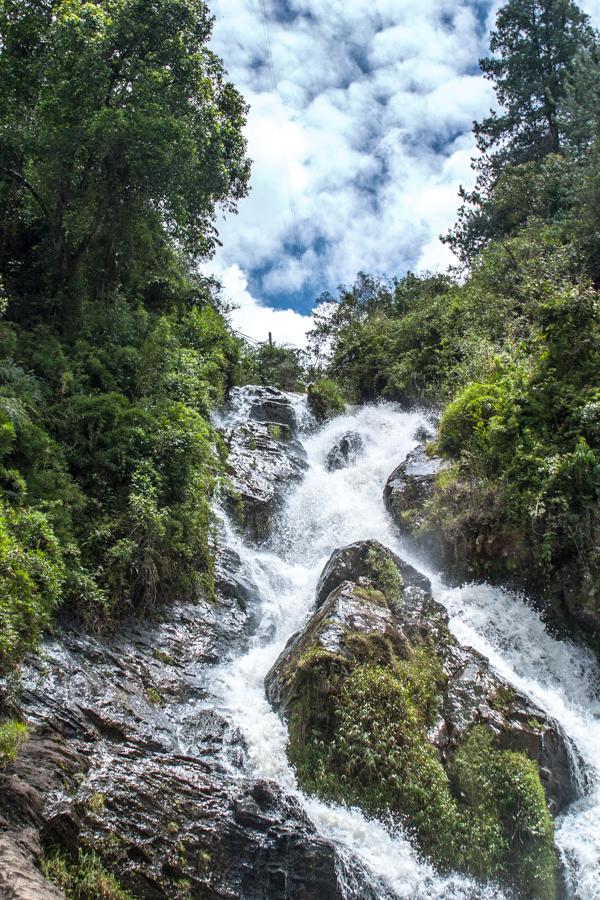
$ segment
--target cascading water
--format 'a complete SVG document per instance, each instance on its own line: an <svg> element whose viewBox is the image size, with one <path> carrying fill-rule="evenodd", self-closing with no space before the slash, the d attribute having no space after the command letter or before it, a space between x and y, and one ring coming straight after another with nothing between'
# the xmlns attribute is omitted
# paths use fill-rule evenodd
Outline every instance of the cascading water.
<svg viewBox="0 0 600 900"><path fill-rule="evenodd" d="M566 868L569 896L578 900L600 899L600 671L590 652L548 636L537 614L519 596L483 584L448 590L439 576L408 556L381 501L385 479L415 445L414 431L425 422L420 414L403 412L391 404L362 408L332 421L317 433L302 438L310 466L303 482L290 493L267 549L248 546L225 524L227 539L241 556L246 572L261 588L262 603L260 625L248 651L216 672L215 687L225 707L247 739L250 763L256 776L273 779L299 799L322 835L335 842L341 859L359 859L370 874L372 897L506 898L506 890L490 885L485 888L461 877L446 879L436 875L401 832L366 818L360 811L322 803L299 792L286 756L287 729L265 699L264 677L293 633L303 626L313 610L316 582L333 549L367 538L376 538L422 570L432 581L435 597L449 609L451 629L461 641L484 653L502 676L534 700L560 723L582 762L586 777L585 797L572 805L557 823L556 840ZM362 435L365 452L348 467L331 473L325 466L325 457L337 439L350 430ZM340 883L347 897L364 897L364 886L358 887L339 870ZM242 395L237 415L245 415ZM302 400L293 400L303 416Z"/></svg>

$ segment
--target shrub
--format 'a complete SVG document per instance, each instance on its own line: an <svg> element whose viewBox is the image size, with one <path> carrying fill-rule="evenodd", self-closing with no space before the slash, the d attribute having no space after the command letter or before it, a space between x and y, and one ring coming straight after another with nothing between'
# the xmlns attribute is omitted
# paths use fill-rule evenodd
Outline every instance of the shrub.
<svg viewBox="0 0 600 900"><path fill-rule="evenodd" d="M60 599L64 573L64 567L61 549L46 516L30 508L19 508L6 503L0 503L0 671L13 666L27 653L36 647L44 630L49 624Z"/></svg>
<svg viewBox="0 0 600 900"><path fill-rule="evenodd" d="M80 848L76 861L59 849L55 849L45 856L42 865L43 875L61 890L68 900L133 900L133 895L121 887L115 877L104 867L100 858L94 851Z"/></svg>
<svg viewBox="0 0 600 900"><path fill-rule="evenodd" d="M323 422L335 416L343 414L345 407L344 400L340 389L336 382L330 379L323 379L308 387L308 404L318 422Z"/></svg>
<svg viewBox="0 0 600 900"><path fill-rule="evenodd" d="M20 747L27 739L29 735L29 728L24 724L14 720L8 720L0 723L0 770L16 759Z"/></svg>

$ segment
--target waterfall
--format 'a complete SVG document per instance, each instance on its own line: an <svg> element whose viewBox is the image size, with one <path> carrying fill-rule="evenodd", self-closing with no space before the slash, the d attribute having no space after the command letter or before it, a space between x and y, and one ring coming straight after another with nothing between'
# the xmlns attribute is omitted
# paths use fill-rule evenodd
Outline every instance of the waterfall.
<svg viewBox="0 0 600 900"><path fill-rule="evenodd" d="M264 678L292 634L302 627L312 612L317 579L332 550L366 538L378 539L431 578L435 597L448 609L451 629L458 639L485 654L500 674L559 721L585 771L585 794L556 821L556 841L567 871L569 897L590 900L600 896L600 671L591 653L567 641L556 640L547 634L537 614L521 596L486 585L471 585L449 590L438 573L427 570L427 564L410 558L384 508L381 491L388 476L415 445L415 430L424 423L424 415L404 412L392 404L363 407L333 420L317 432L301 435L310 466L302 483L291 490L266 547L249 546L224 522L226 539L240 555L247 573L261 588L260 626L246 653L217 669L213 684L222 704L245 736L254 775L275 780L287 791L296 795L321 834L336 844L342 863L339 880L346 897L365 897L364 889L343 876L343 859L359 859L370 874L372 897L439 898L506 898L506 888L482 886L460 876L445 878L437 875L397 827L368 819L359 811L305 797L298 788L285 754L287 730L265 699ZM362 436L366 451L347 468L329 472L324 459L336 440L350 430ZM238 413L243 416L243 397Z"/></svg>

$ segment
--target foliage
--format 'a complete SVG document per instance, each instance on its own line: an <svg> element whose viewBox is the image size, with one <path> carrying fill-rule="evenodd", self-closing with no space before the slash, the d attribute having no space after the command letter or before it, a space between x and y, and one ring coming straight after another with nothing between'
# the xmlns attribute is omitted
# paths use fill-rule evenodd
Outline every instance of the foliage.
<svg viewBox="0 0 600 900"><path fill-rule="evenodd" d="M80 848L76 862L62 851L55 849L44 857L42 867L43 875L61 890L68 900L132 900L133 895L121 887L114 875L106 870L97 854L92 850Z"/></svg>
<svg viewBox="0 0 600 900"><path fill-rule="evenodd" d="M500 110L494 111L480 123L475 123L474 130L480 155L474 164L479 176L473 192L461 191L462 204L457 225L445 239L463 263L471 263L490 239L502 237L508 230L499 215L495 199L502 190L502 183L515 177L523 181L522 175L534 163L542 163L546 155L560 153L565 138L564 119L560 114L560 107L567 90L569 75L573 72L578 55L593 45L594 35L587 17L572 0L509 0L498 11L495 28L490 37L491 57L479 61L484 76L492 81Z"/></svg>
<svg viewBox="0 0 600 900"><path fill-rule="evenodd" d="M6 0L0 12L2 112L0 190L7 215L0 265L8 290L17 295L36 295L40 289L59 308L70 309L78 297L104 295L121 284L143 289L151 284L161 257L167 259L172 240L192 259L210 252L216 241L213 221L217 204L230 208L245 194L249 170L241 130L246 108L239 94L225 81L221 62L207 47L212 21L202 0L163 0L149 5L141 0L111 0L102 4L71 0L54 3Z"/></svg>
<svg viewBox="0 0 600 900"><path fill-rule="evenodd" d="M304 373L300 358L300 351L294 348L283 345L265 343L252 348L248 348L242 361L241 368L242 377L245 382L275 387L285 391L297 391L303 388Z"/></svg>
<svg viewBox="0 0 600 900"><path fill-rule="evenodd" d="M0 770L16 759L20 746L27 740L29 733L28 727L23 723L13 720L6 720L0 724Z"/></svg>
<svg viewBox="0 0 600 900"><path fill-rule="evenodd" d="M341 392L336 382L331 379L322 379L317 382L309 385L308 392L308 404L318 422L322 422L341 414L345 411L345 403Z"/></svg>
<svg viewBox="0 0 600 900"><path fill-rule="evenodd" d="M0 8L0 196L4 212L0 228L0 278L2 289L0 340L0 668L11 667L36 644L61 603L95 629L113 617L176 597L194 597L199 590L211 590L213 578L211 494L222 467L209 417L239 373L241 343L227 327L212 282L197 275L195 263L210 254L217 241L214 221L218 211L231 210L245 193L249 171L242 131L246 104L225 78L222 63L208 47L212 20L202 0L114 0L101 4L62 0L50 3L6 1Z"/></svg>
<svg viewBox="0 0 600 900"><path fill-rule="evenodd" d="M46 516L37 510L1 503L0 511L0 671L4 670L37 643L43 631L48 625L59 601L64 574L64 568L61 549Z"/></svg>
<svg viewBox="0 0 600 900"><path fill-rule="evenodd" d="M324 798L358 805L374 815L392 814L417 836L421 848L441 869L458 869L483 878L501 879L518 886L527 896L551 899L556 896L556 858L553 846L553 826L536 764L521 753L499 750L487 725L476 726L466 733L446 770L438 752L427 736L438 715L445 678L441 662L431 647L415 642L401 650L380 634L354 634L347 636L347 652L342 657L319 648L307 649L296 664L295 678L297 690L290 708L288 753L303 787ZM371 603L381 603L383 594L357 587L356 595Z"/></svg>

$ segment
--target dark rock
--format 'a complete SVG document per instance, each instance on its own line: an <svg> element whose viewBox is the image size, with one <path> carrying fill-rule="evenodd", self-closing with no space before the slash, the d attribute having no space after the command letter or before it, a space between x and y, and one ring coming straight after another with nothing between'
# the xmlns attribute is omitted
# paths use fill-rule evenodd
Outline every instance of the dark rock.
<svg viewBox="0 0 600 900"><path fill-rule="evenodd" d="M430 591L430 584L427 578L419 573L412 567L405 563L388 549L382 546L378 541L368 540L357 542L344 548L335 550L324 568L318 583L316 593L316 603L317 609L322 605L334 589L346 581L357 581L362 577L371 576L373 571L372 554L379 554L393 562L398 571L406 589L415 588L426 592Z"/></svg>
<svg viewBox="0 0 600 900"><path fill-rule="evenodd" d="M208 768L201 760L174 756L148 757L130 751L108 756L68 805L57 807L48 824L49 831L65 832L65 819L72 819L82 841L100 849L105 863L136 896L147 898L169 898L183 896L183 886L191 897L339 898L335 869L335 853L332 846L318 836L297 803L273 785L269 787L269 808L259 806L253 781Z"/></svg>
<svg viewBox="0 0 600 900"><path fill-rule="evenodd" d="M365 447L363 439L359 433L355 432L348 432L339 438L327 454L325 464L328 471L334 471L348 467L350 465L364 453Z"/></svg>
<svg viewBox="0 0 600 900"><path fill-rule="evenodd" d="M539 765L540 776L551 810L555 815L577 796L577 780L567 742L557 723L500 678L491 668L487 660L471 648L460 645L448 629L448 617L443 607L432 598L427 580L376 542L363 542L336 552L325 568L318 589L318 609L303 631L290 641L265 680L268 699L286 718L302 708L303 727L295 732L295 740L324 740L326 746L341 687L355 666L368 663L395 671L399 661L418 659L418 652L433 653L441 672L438 710L426 737L438 751L443 767L447 766L474 726L485 726L493 737L494 747L522 752ZM393 561L397 568L397 585L383 593L377 570L382 561ZM380 559L376 568L370 561L376 551Z"/></svg>
<svg viewBox="0 0 600 900"><path fill-rule="evenodd" d="M42 875L39 868L42 854L38 835L34 828L26 828L20 831L10 831L0 835L0 896L5 900L64 900L64 893L47 881Z"/></svg>
<svg viewBox="0 0 600 900"><path fill-rule="evenodd" d="M413 438L416 441L420 444L426 444L435 439L435 429L429 423L423 423L415 431Z"/></svg>
<svg viewBox="0 0 600 900"><path fill-rule="evenodd" d="M425 445L420 445L408 455L404 462L395 469L386 482L383 495L386 508L403 534L413 535L419 528L423 520L423 507L432 494L435 486L438 473L444 468L445 464L440 458L428 456Z"/></svg>
<svg viewBox="0 0 600 900"><path fill-rule="evenodd" d="M428 514L427 504L436 491L439 472L448 466L448 462L427 455L425 445L420 445L390 475L384 489L384 504L403 536L409 538L414 548L442 570L448 583L457 584L475 580L482 580L527 593L543 613L547 621L580 637L592 636L593 647L600 632L600 597L593 577L578 558L554 559L551 573L542 563L528 536L507 522L503 511L497 512L494 507L494 495L481 497L467 478L453 481L451 495L443 495L443 506L454 504L461 523L454 533L449 529L443 529L432 515Z"/></svg>
<svg viewBox="0 0 600 900"><path fill-rule="evenodd" d="M227 500L228 511L241 528L255 540L264 540L268 535L273 517L281 505L286 491L290 485L301 480L307 468L305 453L300 444L294 440L278 439L272 436L268 425L252 422L239 425L224 434L230 450L227 465L231 478L232 491Z"/></svg>
<svg viewBox="0 0 600 900"><path fill-rule="evenodd" d="M297 417L289 395L277 389L270 387L251 385L233 389L230 396L229 407L237 412L237 421L254 421L264 424L275 424L286 427L291 434L295 434L298 428Z"/></svg>
<svg viewBox="0 0 600 900"><path fill-rule="evenodd" d="M143 898L287 898L342 897L336 875L338 862L334 846L320 838L295 799L286 795L274 784L246 776L247 755L243 736L221 711L211 692L211 666L224 661L247 636L250 613L241 608L253 606L255 588L242 577L240 559L230 550L220 555L216 600L165 607L156 621L130 621L116 634L97 638L65 623L44 645L41 656L24 667L13 703L5 708L30 724L31 736L0 780L0 886L10 881L13 871L22 871L38 894L14 894L20 898L59 898L41 879L38 856L17 856L26 829L34 840L75 852L78 846L91 846L126 889Z"/></svg>

